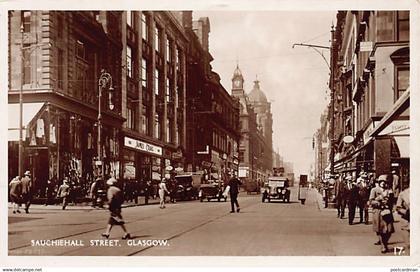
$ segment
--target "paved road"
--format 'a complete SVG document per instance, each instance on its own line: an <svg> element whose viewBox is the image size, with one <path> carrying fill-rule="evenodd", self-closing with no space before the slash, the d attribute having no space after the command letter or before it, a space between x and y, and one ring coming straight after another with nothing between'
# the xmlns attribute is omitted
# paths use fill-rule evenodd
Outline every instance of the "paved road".
<svg viewBox="0 0 420 272"><path fill-rule="evenodd" d="M296 190L292 189L291 203L262 203L259 195L247 195L242 192L239 200L241 207L241 213L230 214L230 203L208 202L201 203L197 201L168 204L166 209L160 209L155 205L124 208L123 213L129 230L135 238L131 242L121 240L122 232L118 226L114 228L108 241L101 239L100 234L104 231L108 215L107 211L85 208L62 211L53 207L34 207L30 214L11 214L9 209L9 255L105 255L110 256L127 255L170 256L330 256L356 255L363 256L381 255L379 247L372 244L376 241L371 225L360 224L349 226L346 220L337 219L334 211L327 209L320 209L317 203L317 193L311 190L305 205L298 202ZM74 246L32 246L31 240L58 240L72 242ZM397 232L391 239L391 246L402 246L402 236ZM152 242L160 244L147 244Z"/></svg>

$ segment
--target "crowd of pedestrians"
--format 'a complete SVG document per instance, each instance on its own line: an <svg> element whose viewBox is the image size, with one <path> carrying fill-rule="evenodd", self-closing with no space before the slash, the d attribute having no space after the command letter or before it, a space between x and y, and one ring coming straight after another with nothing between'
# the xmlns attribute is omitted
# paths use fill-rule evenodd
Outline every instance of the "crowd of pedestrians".
<svg viewBox="0 0 420 272"><path fill-rule="evenodd" d="M401 184L398 176L394 170L390 175L381 175L376 179L373 173L362 172L356 177L350 174L333 175L331 182L334 186L333 191L338 218L344 219L346 208L348 213L348 224L353 226L355 219L356 211L358 208L359 216L359 223L369 224L369 207L372 211L372 222L373 230L378 238L374 245L382 245L381 252L385 253L389 251L388 245L391 235L395 232L394 223L394 212L396 211L400 214L403 221L402 228L405 238L405 246L409 248L409 188L401 192Z"/></svg>

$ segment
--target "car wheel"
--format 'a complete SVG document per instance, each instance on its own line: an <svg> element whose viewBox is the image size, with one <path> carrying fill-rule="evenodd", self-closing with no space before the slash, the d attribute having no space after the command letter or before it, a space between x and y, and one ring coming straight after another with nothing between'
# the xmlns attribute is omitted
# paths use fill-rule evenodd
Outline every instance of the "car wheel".
<svg viewBox="0 0 420 272"><path fill-rule="evenodd" d="M210 202L210 198L207 198L207 201Z"/></svg>
<svg viewBox="0 0 420 272"><path fill-rule="evenodd" d="M200 198L200 202L203 202L203 198Z"/></svg>
<svg viewBox="0 0 420 272"><path fill-rule="evenodd" d="M217 200L218 200L219 203L221 199L220 200L220 196Z"/></svg>
<svg viewBox="0 0 420 272"><path fill-rule="evenodd" d="M265 202L265 198L263 196L262 200L263 204Z"/></svg>
<svg viewBox="0 0 420 272"><path fill-rule="evenodd" d="M268 202L271 202L271 200L272 199L268 198Z"/></svg>
<svg viewBox="0 0 420 272"><path fill-rule="evenodd" d="M225 203L227 201L227 197L225 197L224 200Z"/></svg>

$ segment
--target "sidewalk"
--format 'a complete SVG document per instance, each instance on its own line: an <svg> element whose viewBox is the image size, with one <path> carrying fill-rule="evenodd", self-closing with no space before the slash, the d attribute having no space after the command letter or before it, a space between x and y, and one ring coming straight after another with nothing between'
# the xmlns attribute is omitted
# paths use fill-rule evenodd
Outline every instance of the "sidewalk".
<svg viewBox="0 0 420 272"><path fill-rule="evenodd" d="M404 237L401 228L401 219L400 215L396 212L393 213L395 222L394 223L394 227L395 231L390 238L389 247L391 252L387 254L394 254L394 248L404 247ZM374 240L375 234L372 229L372 211L369 207L369 224L365 225L366 224L360 224L348 225L348 210L346 207L345 213L345 217L342 219L337 218L337 221L341 224L345 225L349 227L356 227L361 228L364 232L371 231ZM337 210L334 208L325 208L323 198L321 194L315 189L310 190L310 194L313 194L317 201L318 207L319 210L329 216L337 217ZM355 218L354 222L358 222L359 216L358 208L356 210ZM404 253L405 257L410 254L410 250L406 249Z"/></svg>
<svg viewBox="0 0 420 272"><path fill-rule="evenodd" d="M91 206L91 202L80 202L82 203L75 203L77 204L69 203L65 210L87 210L104 209L104 208L94 207ZM62 208L61 203L57 203L59 204L42 205L44 204L31 204L29 211L30 210L61 210ZM134 201L125 201L122 206L122 208L125 208L139 206L146 206L144 196L140 196L139 198L138 196L138 201L137 205ZM152 205L159 204L159 198L154 199L150 198L148 202L148 205ZM23 204L21 207L21 213L25 213ZM12 206L10 202L8 205L8 209L12 209ZM106 209L106 205L105 205L105 209Z"/></svg>

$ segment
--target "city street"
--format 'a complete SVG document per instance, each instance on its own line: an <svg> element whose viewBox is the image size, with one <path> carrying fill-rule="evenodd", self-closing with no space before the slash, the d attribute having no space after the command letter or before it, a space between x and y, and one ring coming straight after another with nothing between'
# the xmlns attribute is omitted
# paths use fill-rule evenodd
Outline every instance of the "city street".
<svg viewBox="0 0 420 272"><path fill-rule="evenodd" d="M109 240L102 239L100 235L105 229L109 212L88 207L71 207L63 212L58 207L34 205L30 214L12 214L9 208L9 255L103 255L192 256L315 256L319 255L330 256L358 255L363 256L381 255L379 246L373 244L376 240L371 225L357 224L349 227L346 219L337 219L335 210L322 208L318 194L313 188L308 194L308 198L304 206L297 199L297 188L292 188L291 203L274 202L262 204L260 195L249 195L241 193L239 199L241 213L230 214L230 202L201 202L197 201L168 204L166 209L159 209L158 205L128 207L123 209L123 216L127 222L127 226L134 239L130 241L121 240L122 230L117 226L112 230ZM37 240L65 240L74 246L52 246L30 245ZM402 238L398 223L395 224L396 230L390 241L392 247L402 246ZM387 256L393 256L395 252L389 252Z"/></svg>

